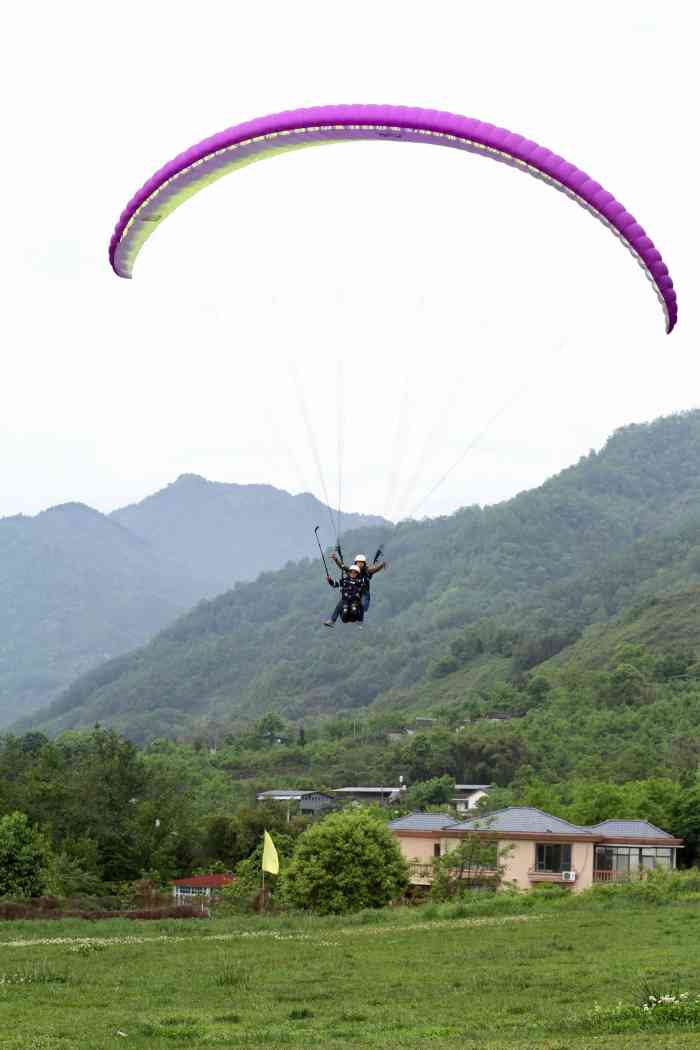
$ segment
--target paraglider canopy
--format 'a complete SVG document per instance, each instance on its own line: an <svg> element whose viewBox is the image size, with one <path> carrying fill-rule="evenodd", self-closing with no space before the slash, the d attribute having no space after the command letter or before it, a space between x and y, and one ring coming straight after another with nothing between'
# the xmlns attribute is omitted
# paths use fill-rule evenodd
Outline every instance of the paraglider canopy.
<svg viewBox="0 0 700 1050"><path fill-rule="evenodd" d="M120 277L131 278L136 258L149 235L174 209L199 190L228 173L253 162L288 151L341 140L366 139L431 143L477 153L516 167L544 181L579 203L617 235L639 262L653 286L664 311L667 332L672 331L677 319L676 292L662 257L639 223L616 199L597 182L558 155L517 134L481 121L445 112L397 106L343 105L301 109L264 117L227 129L187 149L154 174L133 197L118 220L109 248L110 264Z"/></svg>

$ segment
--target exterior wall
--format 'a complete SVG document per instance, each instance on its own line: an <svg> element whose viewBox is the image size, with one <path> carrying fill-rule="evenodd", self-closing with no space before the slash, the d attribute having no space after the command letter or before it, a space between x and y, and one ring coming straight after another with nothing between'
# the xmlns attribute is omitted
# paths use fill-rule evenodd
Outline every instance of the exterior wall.
<svg viewBox="0 0 700 1050"><path fill-rule="evenodd" d="M570 888L576 894L593 884L594 842L572 842L572 870L576 871L577 877L574 883L564 883L559 873L535 873L537 841L551 841L543 838L533 840L501 840L499 844L499 854L504 867L503 882L522 890L528 890L541 883L556 883ZM434 858L434 847L439 842L442 856L459 846L462 840L455 837L444 837L438 831L433 835L412 836L408 834L402 834L398 838L402 854L408 862L431 863ZM431 876L424 871L415 880L422 882L431 881Z"/></svg>
<svg viewBox="0 0 700 1050"><path fill-rule="evenodd" d="M524 890L543 883L551 883L564 886L576 894L597 882L612 881L618 878L630 878L629 874L605 870L595 871L595 849L601 842L596 835L538 834L522 833L513 838L498 837L504 882ZM438 844L443 857L462 843L469 833L443 831L409 832L396 832L403 857L411 864L411 881L418 885L429 885L433 876L432 864ZM564 881L561 871L536 871L536 848L539 844L571 846L571 867L576 877L574 881ZM675 865L679 840L666 835L665 839L631 838L617 845L603 838L602 843L617 849L637 848L640 853L653 859L661 849L667 862ZM643 878L647 867L634 868L635 877Z"/></svg>
<svg viewBox="0 0 700 1050"><path fill-rule="evenodd" d="M529 889L541 882L554 882L561 885L570 886L573 892L581 892L593 883L593 866L594 844L589 842L572 843L572 870L576 871L577 877L574 883L564 883L558 875L542 873L533 878L536 860L536 839L528 841L501 841L500 851L505 868L503 881L512 883L521 889ZM549 841L549 839L543 839L539 841Z"/></svg>
<svg viewBox="0 0 700 1050"><path fill-rule="evenodd" d="M502 841L499 845L499 855L500 861L504 866L504 881L508 882L523 890L530 888L529 871L534 866L535 854L534 842L528 841Z"/></svg>
<svg viewBox="0 0 700 1050"><path fill-rule="evenodd" d="M579 892L587 888L593 884L594 876L594 855L595 845L592 843L580 843L575 845L572 855L573 866L577 873L577 879L573 887L574 892Z"/></svg>
<svg viewBox="0 0 700 1050"><path fill-rule="evenodd" d="M458 813L464 813L476 808L481 799L487 797L487 791L479 790L458 801L454 804Z"/></svg>
<svg viewBox="0 0 700 1050"><path fill-rule="evenodd" d="M319 793L315 793L302 796L299 802L299 807L301 814L314 816L319 813L334 807L336 803L334 799L329 796Z"/></svg>
<svg viewBox="0 0 700 1050"><path fill-rule="evenodd" d="M408 862L415 860L422 862L429 862L433 860L434 856L434 845L440 841L440 837L437 833L434 837L411 837L408 835L400 835L399 842L402 854Z"/></svg>

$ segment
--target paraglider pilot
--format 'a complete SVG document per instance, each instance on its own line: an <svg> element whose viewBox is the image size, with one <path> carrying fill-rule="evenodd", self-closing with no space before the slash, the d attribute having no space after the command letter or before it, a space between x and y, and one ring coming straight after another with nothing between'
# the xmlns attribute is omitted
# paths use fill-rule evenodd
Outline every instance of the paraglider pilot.
<svg viewBox="0 0 700 1050"><path fill-rule="evenodd" d="M336 583L329 575L327 581L331 587L341 588L341 597L334 610L330 620L324 621L324 625L332 628L343 611L344 606L350 608L357 601L357 615L355 622L362 623L370 603L370 581L372 576L386 567L385 561L368 566L366 556L360 554L356 556L353 564L349 567L343 564L335 550L331 556L342 572L341 581Z"/></svg>
<svg viewBox="0 0 700 1050"><path fill-rule="evenodd" d="M378 572L386 568L386 561L376 562L371 565L367 565L367 557L363 554L357 554L354 559L354 565L359 567L362 586L362 598L363 612L368 613L371 598L370 589L370 582L372 577ZM336 550L330 555L342 572L349 572L348 567L343 564Z"/></svg>
<svg viewBox="0 0 700 1050"><path fill-rule="evenodd" d="M324 625L333 628L339 616L346 622L357 622L361 627L364 617L364 610L362 600L362 584L359 566L353 564L341 577L339 582L328 576L327 581L333 588L340 588L341 596L334 610L330 620L324 621Z"/></svg>

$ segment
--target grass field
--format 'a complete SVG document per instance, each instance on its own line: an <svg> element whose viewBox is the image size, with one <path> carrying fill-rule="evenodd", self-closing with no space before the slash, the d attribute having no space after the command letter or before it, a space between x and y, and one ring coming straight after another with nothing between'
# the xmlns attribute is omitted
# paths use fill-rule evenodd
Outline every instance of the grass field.
<svg viewBox="0 0 700 1050"><path fill-rule="evenodd" d="M700 1047L700 1026L638 1025L623 1033L590 1020L596 1002L605 1008L639 1001L643 979L662 992L677 987L693 996L700 994L700 902L661 905L563 902L513 909L423 906L335 919L250 917L182 922L78 921L3 923L0 927L0 1045L3 1050L163 1050L175 1047L419 1047L493 1050L529 1046L560 1050L589 1047Z"/></svg>

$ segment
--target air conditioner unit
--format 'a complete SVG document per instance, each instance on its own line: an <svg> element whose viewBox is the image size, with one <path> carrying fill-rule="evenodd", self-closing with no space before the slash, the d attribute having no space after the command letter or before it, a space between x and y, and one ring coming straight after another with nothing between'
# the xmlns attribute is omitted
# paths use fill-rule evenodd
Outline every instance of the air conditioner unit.
<svg viewBox="0 0 700 1050"><path fill-rule="evenodd" d="M575 882L577 875L576 871L570 870L568 871L562 871L562 880L566 882Z"/></svg>

